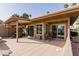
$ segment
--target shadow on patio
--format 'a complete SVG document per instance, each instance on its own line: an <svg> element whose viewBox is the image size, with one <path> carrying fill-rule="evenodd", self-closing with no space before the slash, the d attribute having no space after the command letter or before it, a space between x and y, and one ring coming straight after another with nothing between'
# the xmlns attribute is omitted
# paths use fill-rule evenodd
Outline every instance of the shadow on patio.
<svg viewBox="0 0 79 59"><path fill-rule="evenodd" d="M55 39L51 40L43 40L37 39L39 40L35 39L30 39L24 38L20 38L18 43L26 43L39 44L48 44L59 47L63 47L64 46L66 41L64 40L55 40L57 39L53 40ZM24 39L24 40L23 41L23 39Z"/></svg>
<svg viewBox="0 0 79 59"><path fill-rule="evenodd" d="M1 40L0 43L0 55L5 56L10 56L8 55L12 53L12 52L8 46L6 45L6 41L5 40Z"/></svg>

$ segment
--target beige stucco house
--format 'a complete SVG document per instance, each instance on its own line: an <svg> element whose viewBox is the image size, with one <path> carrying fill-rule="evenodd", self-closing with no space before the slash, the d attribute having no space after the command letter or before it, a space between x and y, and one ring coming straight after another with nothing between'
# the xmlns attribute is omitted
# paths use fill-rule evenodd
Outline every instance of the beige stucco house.
<svg viewBox="0 0 79 59"><path fill-rule="evenodd" d="M5 28L9 30L7 30L8 34L6 35L11 36L15 36L17 40L16 39L17 43L19 40L20 35L21 37L24 36L30 36L31 38L45 40L50 40L48 39L53 40L61 40L66 41L65 45L62 51L63 54L66 55L72 55L72 51L70 37L70 26L73 25L73 24L79 15L79 8L77 5L76 7L64 8L64 9L53 12L46 15L35 18L29 20L22 18L13 16L6 21L5 24ZM12 32L10 32L10 29L12 29ZM23 35L24 34L26 35Z"/></svg>
<svg viewBox="0 0 79 59"><path fill-rule="evenodd" d="M51 39L52 37L52 39L65 40L68 38L70 38L70 26L73 25L73 24L79 15L79 7L77 6L78 7L65 8L61 10L59 10L55 12L50 13L46 15L31 19L32 20L27 20L23 18L13 17L9 18L5 23L6 23L6 27L8 28L13 27L11 28L15 27L16 31L16 37L18 40L19 32L22 32L17 30L20 30L18 29L25 27L23 28L27 28L27 30L23 32L27 32L27 35L31 36L31 37L39 39L44 39L42 40L49 38Z"/></svg>

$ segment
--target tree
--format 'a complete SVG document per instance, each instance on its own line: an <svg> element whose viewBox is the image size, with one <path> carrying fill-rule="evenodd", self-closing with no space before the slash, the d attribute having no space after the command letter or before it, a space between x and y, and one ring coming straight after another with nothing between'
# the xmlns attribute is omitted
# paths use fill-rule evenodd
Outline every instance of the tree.
<svg viewBox="0 0 79 59"><path fill-rule="evenodd" d="M18 16L20 15L16 14L11 15L13 16L20 17Z"/></svg>
<svg viewBox="0 0 79 59"><path fill-rule="evenodd" d="M32 17L31 13L29 16L30 17Z"/></svg>
<svg viewBox="0 0 79 59"><path fill-rule="evenodd" d="M21 17L24 18L30 19L28 18L32 17L31 13L30 15L26 13L23 13Z"/></svg>
<svg viewBox="0 0 79 59"><path fill-rule="evenodd" d="M46 11L47 14L51 12L47 11Z"/></svg>
<svg viewBox="0 0 79 59"><path fill-rule="evenodd" d="M64 8L68 8L70 6L68 4L64 4ZM71 6L76 6L78 4L76 3L72 3Z"/></svg>
<svg viewBox="0 0 79 59"><path fill-rule="evenodd" d="M72 6L76 6L78 4L76 3L72 3Z"/></svg>
<svg viewBox="0 0 79 59"><path fill-rule="evenodd" d="M64 4L64 8L68 8L70 6L68 4Z"/></svg>

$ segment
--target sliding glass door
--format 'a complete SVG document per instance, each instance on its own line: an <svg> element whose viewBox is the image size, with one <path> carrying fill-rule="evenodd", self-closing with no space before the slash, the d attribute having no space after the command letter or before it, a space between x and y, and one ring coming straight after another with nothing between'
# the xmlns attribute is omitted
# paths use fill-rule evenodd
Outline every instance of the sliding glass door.
<svg viewBox="0 0 79 59"><path fill-rule="evenodd" d="M64 24L60 24L56 26L59 26L57 27L58 31L57 30L58 34L57 32L57 38L62 39L64 39Z"/></svg>
<svg viewBox="0 0 79 59"><path fill-rule="evenodd" d="M52 38L60 39L64 39L64 24L56 24L52 25L52 31L53 37Z"/></svg>
<svg viewBox="0 0 79 59"><path fill-rule="evenodd" d="M57 26L56 25L52 25L52 32L53 36L52 34L53 37L51 38L57 38Z"/></svg>

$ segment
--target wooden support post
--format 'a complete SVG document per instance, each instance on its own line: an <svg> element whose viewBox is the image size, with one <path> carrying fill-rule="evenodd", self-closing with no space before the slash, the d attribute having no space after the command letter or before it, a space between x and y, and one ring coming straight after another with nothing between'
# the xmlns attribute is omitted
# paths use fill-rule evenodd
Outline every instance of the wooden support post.
<svg viewBox="0 0 79 59"><path fill-rule="evenodd" d="M69 38L70 40L70 18L68 18L66 24L65 28L67 29L65 31L66 35L66 39Z"/></svg>
<svg viewBox="0 0 79 59"><path fill-rule="evenodd" d="M36 40L36 25L34 25L34 37Z"/></svg>
<svg viewBox="0 0 79 59"><path fill-rule="evenodd" d="M70 40L70 18L68 18L68 23L67 21L68 27L68 35L67 35Z"/></svg>
<svg viewBox="0 0 79 59"><path fill-rule="evenodd" d="M18 42L18 21L16 21L16 38L17 40L16 41Z"/></svg>
<svg viewBox="0 0 79 59"><path fill-rule="evenodd" d="M30 33L29 27L28 25L28 37Z"/></svg>
<svg viewBox="0 0 79 59"><path fill-rule="evenodd" d="M42 26L42 40L45 40L45 36L46 30L46 23L43 23Z"/></svg>
<svg viewBox="0 0 79 59"><path fill-rule="evenodd" d="M68 20L66 23L66 40L68 36Z"/></svg>
<svg viewBox="0 0 79 59"><path fill-rule="evenodd" d="M8 38L9 36L9 23L8 26L8 30L7 28L8 32Z"/></svg>
<svg viewBox="0 0 79 59"><path fill-rule="evenodd" d="M66 32L67 30L67 26L66 28L67 24L65 22L64 29L64 40L68 39L67 38L67 34Z"/></svg>
<svg viewBox="0 0 79 59"><path fill-rule="evenodd" d="M7 24L5 24L5 29L7 29L7 35L8 33L8 31ZM8 35L6 36L8 37Z"/></svg>

